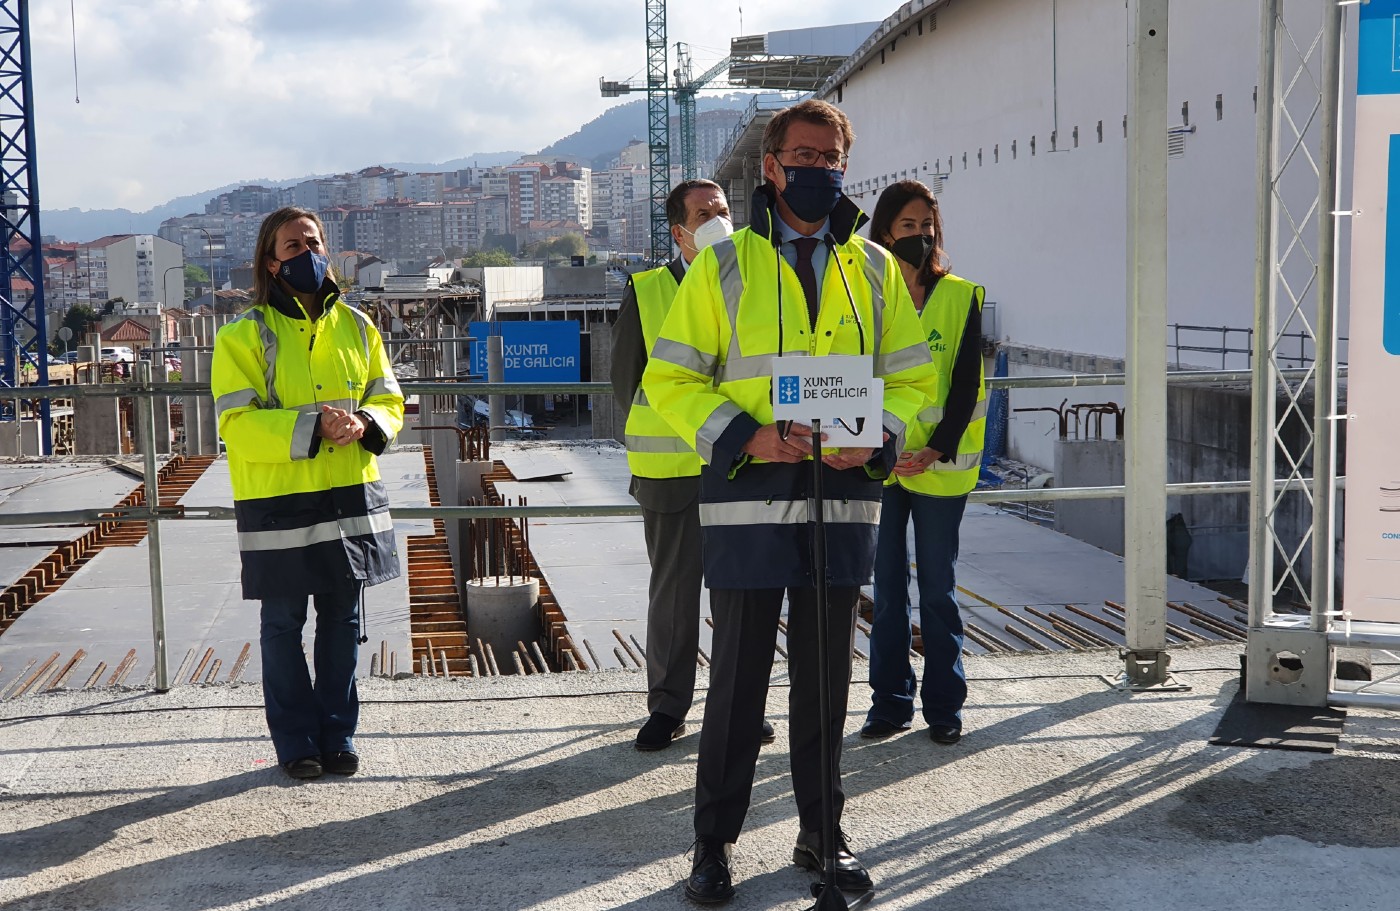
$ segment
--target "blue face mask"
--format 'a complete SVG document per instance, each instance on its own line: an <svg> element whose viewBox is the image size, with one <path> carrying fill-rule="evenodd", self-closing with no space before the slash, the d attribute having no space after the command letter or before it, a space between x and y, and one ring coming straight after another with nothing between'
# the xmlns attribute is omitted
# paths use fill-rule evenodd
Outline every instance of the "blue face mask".
<svg viewBox="0 0 1400 911"><path fill-rule="evenodd" d="M278 272L279 277L295 291L308 294L316 292L321 286L326 276L329 264L328 257L308 249L301 254L291 259L282 262Z"/></svg>
<svg viewBox="0 0 1400 911"><path fill-rule="evenodd" d="M843 170L820 167L784 166L786 185L780 195L796 217L805 223L821 223L836 206L841 196L844 174Z"/></svg>

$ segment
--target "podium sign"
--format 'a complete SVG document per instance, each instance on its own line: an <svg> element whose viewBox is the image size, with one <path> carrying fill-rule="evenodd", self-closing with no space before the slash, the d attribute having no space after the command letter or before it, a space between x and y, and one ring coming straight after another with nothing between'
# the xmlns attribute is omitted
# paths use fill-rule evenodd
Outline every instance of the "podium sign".
<svg viewBox="0 0 1400 911"><path fill-rule="evenodd" d="M773 407L775 420L808 424L820 420L825 437L824 448L841 447L880 448L883 444L883 381L873 377L871 358L867 356L833 355L818 357L788 355L773 359Z"/></svg>
<svg viewBox="0 0 1400 911"><path fill-rule="evenodd" d="M1355 620L1400 622L1400 460L1396 454L1396 429L1400 424L1400 280L1400 0L1373 0L1360 8L1353 192L1352 247L1347 408L1356 418L1348 424L1345 505L1345 607Z"/></svg>

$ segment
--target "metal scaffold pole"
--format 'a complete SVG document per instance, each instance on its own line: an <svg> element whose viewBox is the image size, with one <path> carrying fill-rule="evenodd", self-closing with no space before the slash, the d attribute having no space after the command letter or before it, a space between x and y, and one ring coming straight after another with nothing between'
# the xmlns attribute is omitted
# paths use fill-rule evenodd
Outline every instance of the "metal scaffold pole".
<svg viewBox="0 0 1400 911"><path fill-rule="evenodd" d="M1169 659L1166 649L1166 490L1167 475L1166 428L1167 197L1167 102L1169 0L1130 0L1128 24L1130 99L1128 150L1127 274L1128 324L1126 456L1125 550L1127 598L1123 684L1134 690L1180 689L1167 670Z"/></svg>

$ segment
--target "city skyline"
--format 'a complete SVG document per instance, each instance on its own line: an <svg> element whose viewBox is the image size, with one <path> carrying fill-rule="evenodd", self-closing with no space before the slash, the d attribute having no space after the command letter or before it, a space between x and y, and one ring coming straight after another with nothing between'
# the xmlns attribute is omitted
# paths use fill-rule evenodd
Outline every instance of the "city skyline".
<svg viewBox="0 0 1400 911"><path fill-rule="evenodd" d="M285 8L264 0L164 3L111 0L100 5L77 5L77 99L74 104L73 42L68 4L31 7L40 202L45 209L148 209L173 198L234 183L354 170L376 161L445 161L479 152L542 149L621 101L599 96L597 78L640 80L645 73L644 4L638 0L601 0L573 18L564 4L533 0L505 4L494 0L411 0L400 5L396 19L384 21L383 5L362 0L316 0ZM671 67L676 40L690 43L697 66L707 66L726 54L731 36L853 21L862 17L832 0L804 4L802 22L790 21L791 6L771 0L748 0L741 25L737 2L726 14L709 5L671 0L668 19ZM298 78L297 53L312 61L309 79Z"/></svg>

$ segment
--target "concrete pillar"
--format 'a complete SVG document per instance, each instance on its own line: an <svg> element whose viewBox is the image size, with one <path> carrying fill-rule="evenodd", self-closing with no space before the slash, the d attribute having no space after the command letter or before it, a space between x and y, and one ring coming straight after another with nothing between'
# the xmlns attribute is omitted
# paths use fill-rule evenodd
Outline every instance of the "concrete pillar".
<svg viewBox="0 0 1400 911"><path fill-rule="evenodd" d="M216 413L210 393L203 392L198 396L202 406L199 413L201 424L201 454L217 454L219 450ZM200 381L207 384L212 374L212 366L213 358L212 351L200 351L196 358L198 365ZM212 344L212 335L205 344Z"/></svg>
<svg viewBox="0 0 1400 911"><path fill-rule="evenodd" d="M172 450L170 408L170 396L158 396L153 399L155 424L155 451L159 454L170 454ZM151 370L152 382L158 383L165 382L168 377L168 372L162 360L160 364L153 363Z"/></svg>
<svg viewBox="0 0 1400 911"><path fill-rule="evenodd" d="M182 418L185 436L185 452L192 454L199 454L203 452L201 411L202 407L201 399L194 391L183 396ZM190 386L199 381L199 367L195 350L197 339L194 335L180 337L180 355L182 366L182 381Z"/></svg>
<svg viewBox="0 0 1400 911"><path fill-rule="evenodd" d="M467 582L467 632L473 644L478 639L491 646L501 673L509 673L515 666L508 656L515 650L517 641L527 644L540 640L541 622L538 610L539 580L527 577L491 577Z"/></svg>
<svg viewBox="0 0 1400 911"><path fill-rule="evenodd" d="M119 399L115 397L75 397L73 415L76 454L87 455L113 455L121 453Z"/></svg>
<svg viewBox="0 0 1400 911"><path fill-rule="evenodd" d="M617 408L613 395L591 395L592 438L597 439L613 439L622 443L626 414ZM611 336L605 324L599 322L589 334L590 344L591 370L590 381L607 381L611 374Z"/></svg>

